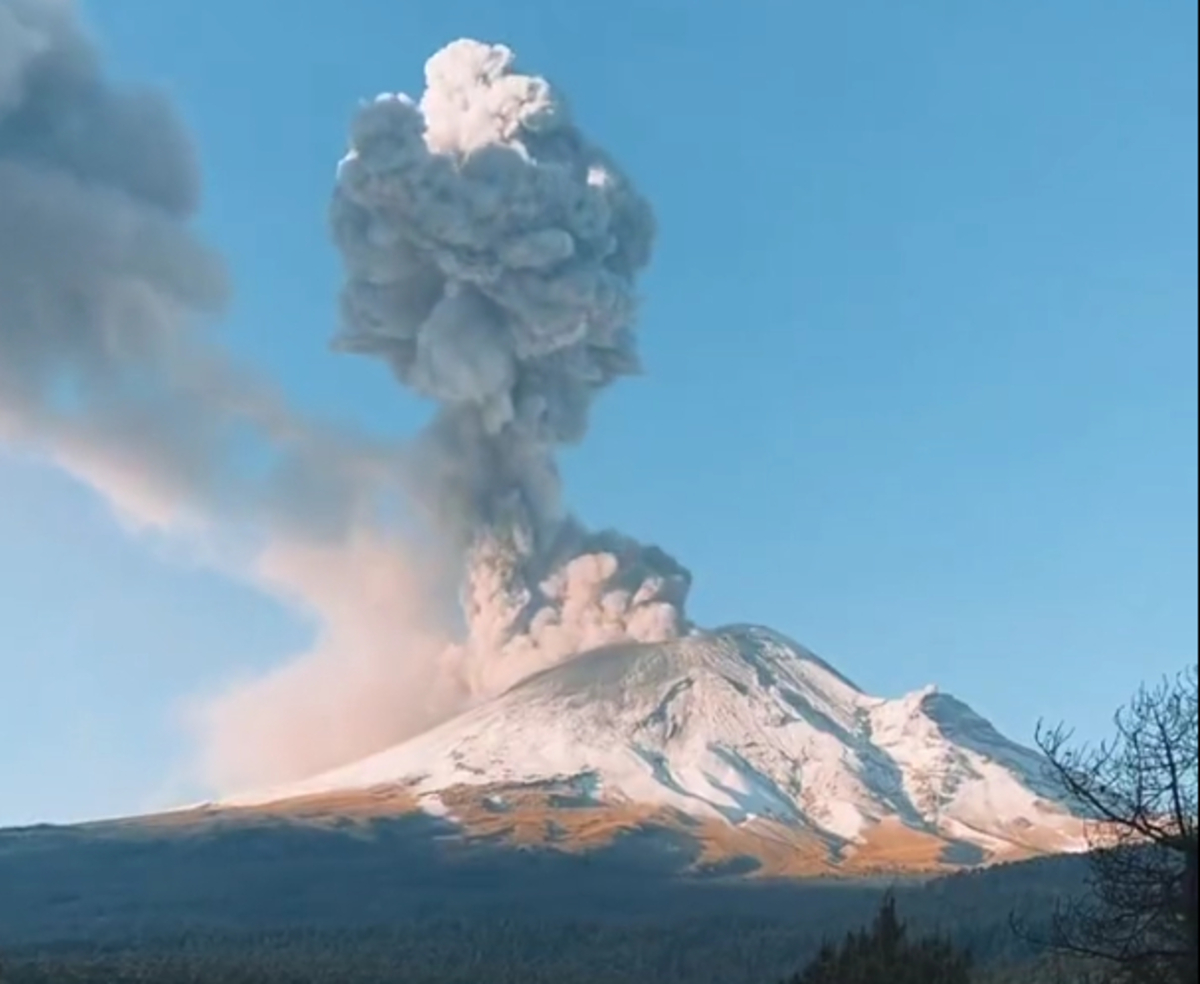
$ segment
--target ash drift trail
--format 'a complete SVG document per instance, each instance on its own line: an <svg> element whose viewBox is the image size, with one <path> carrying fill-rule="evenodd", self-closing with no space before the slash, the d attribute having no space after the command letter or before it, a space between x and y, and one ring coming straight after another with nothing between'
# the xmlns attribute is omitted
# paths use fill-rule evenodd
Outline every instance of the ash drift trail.
<svg viewBox="0 0 1200 984"><path fill-rule="evenodd" d="M197 734L203 783L227 791L299 779L390 746L570 655L610 642L667 640L686 633L687 572L667 556L612 533L587 532L563 508L554 458L557 446L583 437L592 398L619 376L636 371L634 280L649 258L654 226L651 211L613 164L583 138L547 82L517 73L508 49L458 41L430 59L421 103L389 95L361 108L337 179L331 225L347 269L340 347L385 357L402 383L439 404L434 422L413 446L396 448L306 417L273 385L234 360L204 328L227 304L225 262L198 238L192 224L201 200L200 168L189 135L166 97L111 81L70 0L0 0L0 441L42 457L93 488L134 528L168 534L317 621L312 649L196 701L188 723ZM415 544L393 519L411 512L434 534ZM443 604L447 570L461 589L461 606Z"/></svg>
<svg viewBox="0 0 1200 984"><path fill-rule="evenodd" d="M401 384L438 403L438 415L419 443L413 479L414 496L445 546L461 557L467 638L454 654L472 692L491 693L575 653L618 641L662 642L685 633L689 573L666 554L614 533L588 533L564 510L555 459L556 447L583 439L593 399L616 379L637 371L635 278L650 258L655 225L650 207L608 157L577 130L562 99L544 79L517 73L510 49L460 39L436 54L426 65L426 91L418 103L403 95L383 95L361 108L352 126L351 149L339 166L331 224L347 270L339 348L385 359Z"/></svg>

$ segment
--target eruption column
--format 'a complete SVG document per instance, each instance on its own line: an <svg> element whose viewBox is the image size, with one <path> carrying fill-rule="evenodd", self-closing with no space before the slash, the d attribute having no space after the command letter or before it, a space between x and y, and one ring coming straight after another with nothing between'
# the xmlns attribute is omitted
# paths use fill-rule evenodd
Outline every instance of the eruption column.
<svg viewBox="0 0 1200 984"><path fill-rule="evenodd" d="M584 648L624 640L660 640L684 631L688 572L668 556L613 533L589 534L569 516L562 503L554 450L584 438L593 399L617 378L637 372L635 277L649 262L654 233L652 210L612 161L577 130L563 101L545 79L517 73L510 49L460 39L433 56L426 65L426 90L418 104L404 95L384 95L362 107L353 123L350 150L340 164L332 208L332 229L347 270L339 348L384 358L401 384L438 403L437 417L421 439L413 483L437 532L463 558L468 644L485 677L515 678ZM493 656L518 650L524 657L494 662Z"/></svg>

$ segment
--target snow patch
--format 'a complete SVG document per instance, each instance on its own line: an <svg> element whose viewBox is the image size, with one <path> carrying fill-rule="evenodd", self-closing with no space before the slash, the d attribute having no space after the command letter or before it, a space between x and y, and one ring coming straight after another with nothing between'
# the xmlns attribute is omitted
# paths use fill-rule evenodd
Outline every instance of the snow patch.
<svg viewBox="0 0 1200 984"><path fill-rule="evenodd" d="M995 853L1038 837L1065 851L1083 848L1082 826L1039 776L1040 756L1004 738L965 705L929 686L893 701L869 696L819 658L769 630L740 626L657 644L615 646L582 655L515 686L501 696L394 748L299 784L230 802L238 805L401 782L411 786L431 813L437 793L458 786L565 785L586 801L629 802L673 808L689 816L741 824L757 818L813 827L839 842L859 842L881 819L897 818L907 826Z"/></svg>

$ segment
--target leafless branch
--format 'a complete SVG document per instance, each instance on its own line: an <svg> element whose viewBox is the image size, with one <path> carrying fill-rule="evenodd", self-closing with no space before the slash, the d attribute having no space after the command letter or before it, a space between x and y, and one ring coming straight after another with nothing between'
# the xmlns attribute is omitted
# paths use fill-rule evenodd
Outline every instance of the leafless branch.
<svg viewBox="0 0 1200 984"><path fill-rule="evenodd" d="M1055 950L1105 962L1110 970L1105 980L1165 984L1197 980L1197 670L1192 667L1176 677L1140 691L1114 717L1115 737L1094 747L1075 743L1073 733L1062 726L1049 729L1039 724L1036 739L1059 786L1091 824L1091 874L1086 898L1064 902L1053 917L1045 943Z"/></svg>

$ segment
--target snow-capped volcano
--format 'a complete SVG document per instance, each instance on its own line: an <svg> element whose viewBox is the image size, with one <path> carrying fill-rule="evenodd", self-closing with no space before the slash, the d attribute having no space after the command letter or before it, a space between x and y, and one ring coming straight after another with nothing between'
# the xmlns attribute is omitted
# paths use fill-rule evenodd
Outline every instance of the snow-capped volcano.
<svg viewBox="0 0 1200 984"><path fill-rule="evenodd" d="M597 650L529 678L502 695L410 741L308 781L227 802L226 807L247 807L372 791L403 791L415 803L462 821L468 830L540 838L570 844L574 831L659 826L729 842L723 853L762 857L755 844L769 841L776 862L790 843L817 866L929 867L1083 848L1081 824L1056 797L1038 754L1005 738L963 703L929 688L892 701L869 696L819 658L767 629L737 626L654 645L624 645Z"/></svg>

